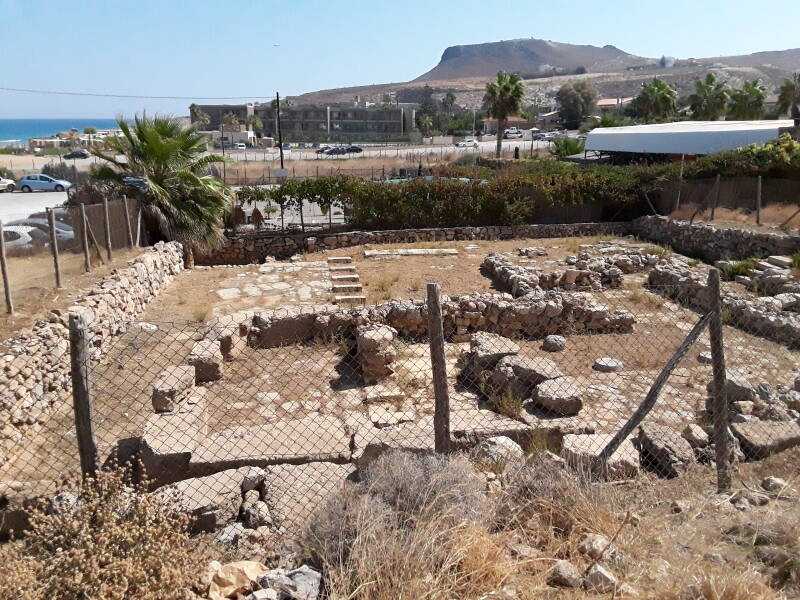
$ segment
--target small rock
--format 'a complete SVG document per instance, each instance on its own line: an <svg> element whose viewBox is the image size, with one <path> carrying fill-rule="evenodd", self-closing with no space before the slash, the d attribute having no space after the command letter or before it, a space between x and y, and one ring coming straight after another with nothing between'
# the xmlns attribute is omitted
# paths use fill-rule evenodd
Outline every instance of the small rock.
<svg viewBox="0 0 800 600"><path fill-rule="evenodd" d="M242 506L242 521L245 527L249 529L256 529L263 526L270 526L273 522L272 517L268 505L262 501L257 501Z"/></svg>
<svg viewBox="0 0 800 600"><path fill-rule="evenodd" d="M216 536L215 541L222 544L232 545L236 545L240 539L245 526L241 523L235 522L224 527Z"/></svg>
<svg viewBox="0 0 800 600"><path fill-rule="evenodd" d="M576 588L580 587L583 581L583 577L579 571L571 562L564 560L558 560L549 574L547 580L548 584L555 587L561 587Z"/></svg>
<svg viewBox="0 0 800 600"><path fill-rule="evenodd" d="M622 370L624 367L624 363L620 360L607 357L595 359L592 369L601 372L616 372Z"/></svg>
<svg viewBox="0 0 800 600"><path fill-rule="evenodd" d="M670 509L673 514L678 514L688 512L690 508L690 504L686 501L682 500L675 500L670 503Z"/></svg>
<svg viewBox="0 0 800 600"><path fill-rule="evenodd" d="M704 448L708 445L709 441L708 435L706 433L698 424L689 424L682 432L682 437L689 442L690 445L694 448Z"/></svg>
<svg viewBox="0 0 800 600"><path fill-rule="evenodd" d="M542 346L542 350L549 352L559 352L564 350L566 346L566 338L562 336L558 335L548 335L544 340Z"/></svg>
<svg viewBox="0 0 800 600"><path fill-rule="evenodd" d="M727 560L722 554L716 553L710 553L705 555L704 554L704 558L710 562L718 564L726 564Z"/></svg>
<svg viewBox="0 0 800 600"><path fill-rule="evenodd" d="M589 570L584 580L584 585L587 590L593 591L599 593L608 593L613 591L617 587L618 581L616 577L607 569L595 563Z"/></svg>
<svg viewBox="0 0 800 600"><path fill-rule="evenodd" d="M279 594L276 590L272 589L261 589L253 592L244 598L247 600L279 600Z"/></svg>
<svg viewBox="0 0 800 600"><path fill-rule="evenodd" d="M761 486L763 490L774 492L778 492L784 489L788 486L788 483L784 480L780 478L771 476L764 478L761 482Z"/></svg>
<svg viewBox="0 0 800 600"><path fill-rule="evenodd" d="M592 533L587 533L582 535L579 540L578 547L579 552L595 560L602 558L609 559L614 557L618 554L618 550L615 545L610 545L610 541L605 535Z"/></svg>

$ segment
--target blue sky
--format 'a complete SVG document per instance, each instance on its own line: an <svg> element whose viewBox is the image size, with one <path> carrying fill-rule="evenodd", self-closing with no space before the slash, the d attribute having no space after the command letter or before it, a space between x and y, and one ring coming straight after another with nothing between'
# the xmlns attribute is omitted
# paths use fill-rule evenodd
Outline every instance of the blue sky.
<svg viewBox="0 0 800 600"><path fill-rule="evenodd" d="M288 95L325 88L409 80L435 66L446 46L529 37L598 45L612 44L631 53L647 56L703 57L799 47L800 1L774 0L760 4L742 0L672 0L668 2L617 0L484 1L466 0L343 0L0 0L0 49L3 58L0 69L0 87L166 96L273 96L276 90ZM142 111L186 114L189 100L146 100L48 96L0 91L0 118L75 117L108 117Z"/></svg>

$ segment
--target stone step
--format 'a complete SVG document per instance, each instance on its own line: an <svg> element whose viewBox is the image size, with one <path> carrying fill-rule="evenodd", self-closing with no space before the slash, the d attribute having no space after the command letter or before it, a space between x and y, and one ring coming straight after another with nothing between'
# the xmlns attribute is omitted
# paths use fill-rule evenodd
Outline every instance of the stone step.
<svg viewBox="0 0 800 600"><path fill-rule="evenodd" d="M764 260L759 260L761 261L756 262L756 268L764 271L768 271L773 269L776 267L773 264Z"/></svg>
<svg viewBox="0 0 800 600"><path fill-rule="evenodd" d="M331 273L338 272L344 273L351 272L355 272L357 268L353 265L348 265L344 266L332 266L328 268Z"/></svg>
<svg viewBox="0 0 800 600"><path fill-rule="evenodd" d="M352 273L351 274L339 275L331 275L330 279L334 282L358 282L360 278L358 274Z"/></svg>
<svg viewBox="0 0 800 600"><path fill-rule="evenodd" d="M364 250L364 256L368 258L372 257L393 256L449 256L458 254L458 250L453 248L435 248L431 249L413 248L407 249L383 250Z"/></svg>
<svg viewBox="0 0 800 600"><path fill-rule="evenodd" d="M770 256L765 260L769 263L777 267L784 268L792 268L792 259L787 256Z"/></svg>
<svg viewBox="0 0 800 600"><path fill-rule="evenodd" d="M337 304L366 304L366 296L360 295L347 295L345 296L334 296L334 302Z"/></svg>
<svg viewBox="0 0 800 600"><path fill-rule="evenodd" d="M751 285L752 281L750 277L742 275L737 275L735 278L735 282L745 286L745 287L749 287Z"/></svg>
<svg viewBox="0 0 800 600"><path fill-rule="evenodd" d="M333 285L331 290L335 293L358 292L362 291L362 285L357 283L353 283L349 284Z"/></svg>
<svg viewBox="0 0 800 600"><path fill-rule="evenodd" d="M328 257L326 261L330 264L347 264L352 263L352 257L348 256L339 256L335 257Z"/></svg>

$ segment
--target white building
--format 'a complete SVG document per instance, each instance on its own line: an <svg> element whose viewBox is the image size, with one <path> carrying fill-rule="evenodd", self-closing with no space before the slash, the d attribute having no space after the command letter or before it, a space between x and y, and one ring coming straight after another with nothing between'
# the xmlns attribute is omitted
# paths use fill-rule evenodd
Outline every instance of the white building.
<svg viewBox="0 0 800 600"><path fill-rule="evenodd" d="M703 155L727 151L753 144L762 144L779 136L782 129L791 128L795 124L790 120L765 120L759 121L685 121L668 123L610 128L597 128L588 133L585 147L587 151L679 155Z"/></svg>

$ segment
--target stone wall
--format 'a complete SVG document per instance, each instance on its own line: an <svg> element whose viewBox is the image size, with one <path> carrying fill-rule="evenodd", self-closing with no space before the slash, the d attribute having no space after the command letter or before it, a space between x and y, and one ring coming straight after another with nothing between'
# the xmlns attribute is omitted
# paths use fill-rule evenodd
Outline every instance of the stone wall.
<svg viewBox="0 0 800 600"><path fill-rule="evenodd" d="M764 337L793 348L800 348L800 294L792 293L785 293L772 297L749 298L722 292L721 298L723 317L727 323L759 336ZM710 308L710 296L707 281L707 270L704 266L691 267L685 262L679 259L672 259L655 267L649 274L647 285L685 305L705 310Z"/></svg>
<svg viewBox="0 0 800 600"><path fill-rule="evenodd" d="M328 234L294 234L278 235L266 233L250 233L227 239L225 243L210 254L196 257L197 264L209 265L261 263L267 257L286 258L302 251L311 252L336 249L366 244L408 243L434 241L514 239L585 236L602 234L625 235L629 233L629 223L625 222L605 223L541 224L514 226L466 227L394 230L368 232L356 231Z"/></svg>
<svg viewBox="0 0 800 600"><path fill-rule="evenodd" d="M536 297L514 299L508 294L475 294L459 296L444 296L442 302L444 336L453 341L468 341L472 332L487 331L511 337L537 338L552 334L567 333L573 334L592 333L631 332L635 316L623 310L612 310L593 299L590 294L547 291ZM223 330L246 332L249 346L262 348L320 340L330 340L339 337L353 337L358 326L384 324L394 328L400 336L423 339L428 333L427 310L424 300L409 301L392 301L381 305L343 309L335 307L298 307L259 312L247 311L220 318L209 325L209 336L216 337Z"/></svg>
<svg viewBox="0 0 800 600"><path fill-rule="evenodd" d="M82 295L66 310L53 310L43 319L4 342L0 373L0 465L8 458L3 450L21 438L23 428L40 422L54 403L71 387L68 320L70 311L82 314L90 330L90 351L93 359L99 357L115 337L125 331L128 326L183 268L182 249L180 243L157 243L129 262L127 267L115 270Z"/></svg>
<svg viewBox="0 0 800 600"><path fill-rule="evenodd" d="M720 228L706 224L691 224L685 221L670 220L666 217L646 216L631 221L631 232L640 238L653 242L670 246L674 250L682 254L709 262L720 260L741 260L755 256L790 255L800 250L800 236L735 229Z"/></svg>

